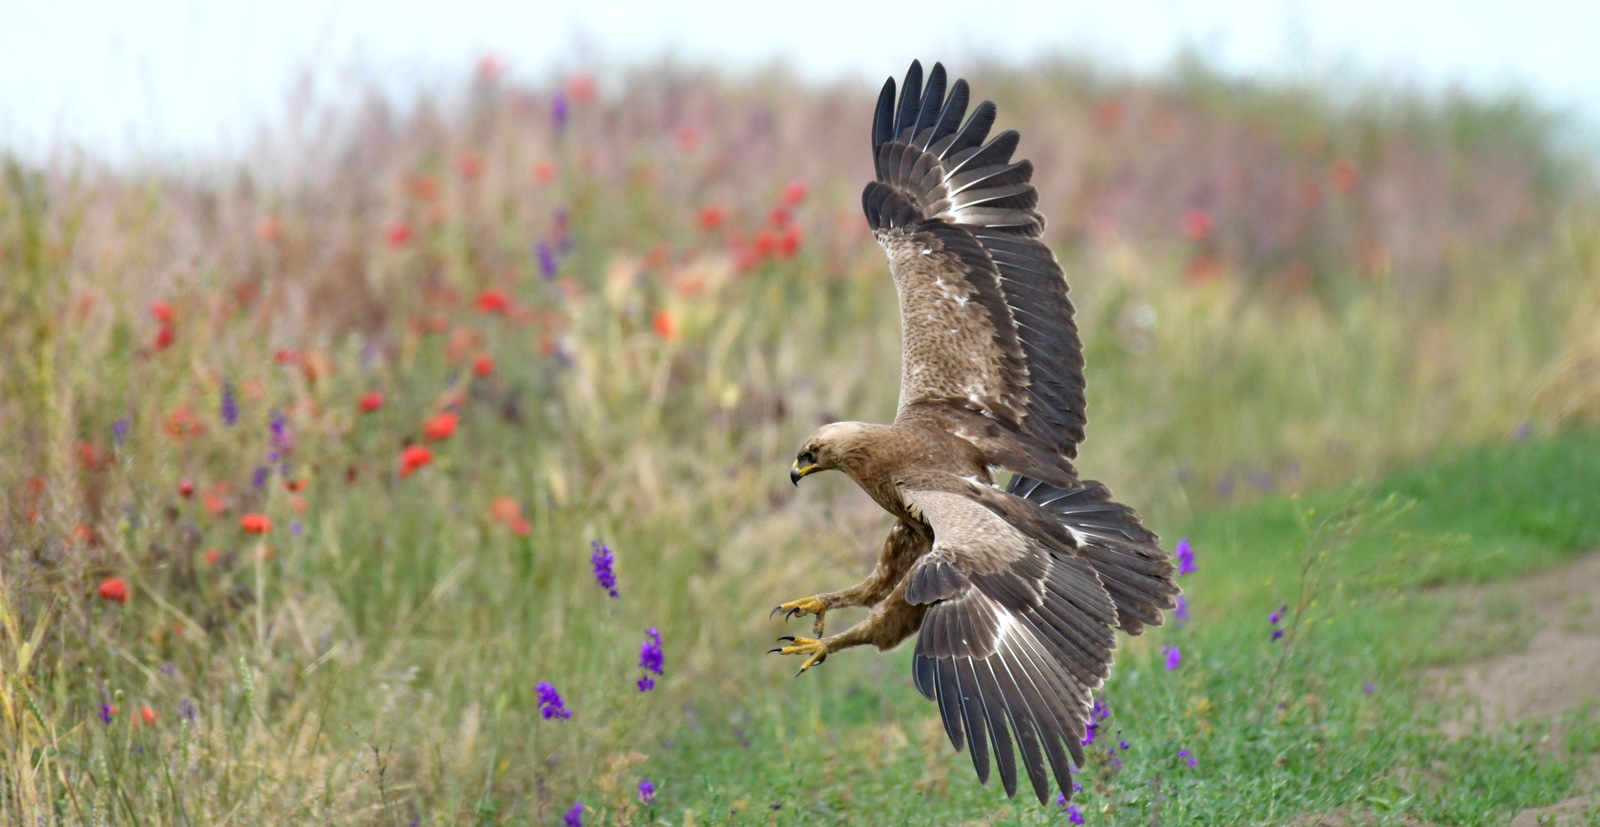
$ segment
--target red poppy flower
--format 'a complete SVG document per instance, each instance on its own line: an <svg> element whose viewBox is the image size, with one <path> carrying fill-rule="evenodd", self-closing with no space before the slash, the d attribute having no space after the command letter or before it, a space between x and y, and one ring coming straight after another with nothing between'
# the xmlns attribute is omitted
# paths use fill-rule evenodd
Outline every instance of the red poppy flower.
<svg viewBox="0 0 1600 827"><path fill-rule="evenodd" d="M399 247L404 245L412 239L412 230L409 224L402 220L392 222L387 231L386 236L388 244L392 247Z"/></svg>
<svg viewBox="0 0 1600 827"><path fill-rule="evenodd" d="M175 340L175 331L172 325L168 324L163 324L159 329L154 342L154 348L158 351L163 350L170 346Z"/></svg>
<svg viewBox="0 0 1600 827"><path fill-rule="evenodd" d="M164 301L156 301L151 304L150 309L152 316L164 325L169 325L173 323L175 315L172 306L168 303Z"/></svg>
<svg viewBox="0 0 1600 827"><path fill-rule="evenodd" d="M596 96L596 83L592 76L585 74L577 74L568 78L565 85L567 94L575 103L586 103L592 101Z"/></svg>
<svg viewBox="0 0 1600 827"><path fill-rule="evenodd" d="M422 467L430 463L432 459L432 452L424 445L409 445L402 451L401 460L400 477L406 477Z"/></svg>
<svg viewBox="0 0 1600 827"><path fill-rule="evenodd" d="M776 245L776 253L779 258L786 259L792 258L796 254L800 241L800 232L798 227L790 226L778 239Z"/></svg>
<svg viewBox="0 0 1600 827"><path fill-rule="evenodd" d="M1212 218L1206 211L1196 208L1191 208L1183 214L1180 224L1183 234L1191 240L1200 241L1210 237L1214 230L1214 223Z"/></svg>
<svg viewBox="0 0 1600 827"><path fill-rule="evenodd" d="M206 550L203 554L203 560L207 566L214 566L220 561L221 555L220 551L214 547Z"/></svg>
<svg viewBox="0 0 1600 827"><path fill-rule="evenodd" d="M445 411L431 416L424 422L423 429L424 437L430 441L440 441L448 438L453 434L459 423L459 417L453 412Z"/></svg>
<svg viewBox="0 0 1600 827"><path fill-rule="evenodd" d="M520 536L528 536L531 532L531 524L525 519L520 517L511 522L511 528L513 532Z"/></svg>
<svg viewBox="0 0 1600 827"><path fill-rule="evenodd" d="M657 335L664 340L671 340L677 337L678 329L678 324L672 313L665 309L660 309L654 314L652 325Z"/></svg>
<svg viewBox="0 0 1600 827"><path fill-rule="evenodd" d="M256 513L248 513L241 516L240 524L245 533L258 534L270 533L272 526L269 518L262 514Z"/></svg>
<svg viewBox="0 0 1600 827"><path fill-rule="evenodd" d="M726 212L719 206L706 206L700 211L698 217L698 223L701 229L708 231L714 230L721 226L726 217Z"/></svg>
<svg viewBox="0 0 1600 827"><path fill-rule="evenodd" d="M493 358L487 354L480 354L474 359L473 366L473 370L476 375L483 377L489 376L494 372L495 366Z"/></svg>
<svg viewBox="0 0 1600 827"><path fill-rule="evenodd" d="M140 720L145 724L152 724L159 718L158 714L152 707L147 704L142 704L140 710Z"/></svg>
<svg viewBox="0 0 1600 827"><path fill-rule="evenodd" d="M302 479L285 480L284 485L285 489L290 492L298 492L304 490L307 485L306 479Z"/></svg>
<svg viewBox="0 0 1600 827"><path fill-rule="evenodd" d="M488 289L479 294L476 300L476 307L482 312L496 314L503 314L511 307L511 300L503 290L495 289Z"/></svg>
<svg viewBox="0 0 1600 827"><path fill-rule="evenodd" d="M192 497L194 490L194 483L186 478L179 481L178 488L180 495L186 498Z"/></svg>
<svg viewBox="0 0 1600 827"><path fill-rule="evenodd" d="M360 400L358 404L358 409L363 413L372 413L382 408L385 403L385 399L383 394L377 391L371 391L364 395Z"/></svg>
<svg viewBox="0 0 1600 827"><path fill-rule="evenodd" d="M126 603L128 598L128 588L124 580L120 578L107 578L101 582L98 588L98 593L101 598L121 604Z"/></svg>
<svg viewBox="0 0 1600 827"><path fill-rule="evenodd" d="M806 198L808 193L808 187L805 182L798 180L793 180L783 189L782 202L785 206L793 206L798 204Z"/></svg>

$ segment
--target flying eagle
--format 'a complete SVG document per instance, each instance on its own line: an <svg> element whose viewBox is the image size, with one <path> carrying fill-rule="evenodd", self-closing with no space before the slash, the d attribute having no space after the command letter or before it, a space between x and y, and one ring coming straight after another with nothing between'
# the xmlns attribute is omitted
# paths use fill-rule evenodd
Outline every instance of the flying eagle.
<svg viewBox="0 0 1600 827"><path fill-rule="evenodd" d="M1069 756L1078 767L1093 693L1109 674L1117 628L1134 635L1161 622L1179 593L1171 560L1131 508L1112 501L1105 485L1078 479L1073 463L1085 422L1083 360L1063 270L1044 243L1030 161L1012 161L1020 136L1013 130L988 138L997 108L985 100L967 116L970 89L963 79L948 85L940 63L924 79L921 64L913 61L898 96L891 77L880 94L871 134L876 176L862 194L866 218L887 256L899 297L904 340L898 412L892 425L845 422L824 425L805 441L790 472L792 482L822 470L841 469L896 519L873 572L857 586L782 604L773 614L815 615L815 638L783 637L775 653L806 656L801 673L841 649L871 643L888 650L915 632L914 683L938 707L952 744L969 750L980 782L989 780L990 746L1008 797L1017 789L1016 749L1040 803L1047 802L1052 772L1057 789L1071 795ZM823 637L825 612L851 606L872 606L868 619L840 634ZM1004 490L995 485L993 473L1002 468L1015 473Z"/></svg>

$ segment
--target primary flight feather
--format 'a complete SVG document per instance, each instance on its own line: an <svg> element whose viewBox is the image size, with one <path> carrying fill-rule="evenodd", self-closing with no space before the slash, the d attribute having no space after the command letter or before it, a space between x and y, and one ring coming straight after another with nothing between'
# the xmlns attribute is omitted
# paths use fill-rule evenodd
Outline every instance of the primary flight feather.
<svg viewBox="0 0 1600 827"><path fill-rule="evenodd" d="M1007 795L1016 794L1019 765L1042 804L1053 786L1070 796L1070 767L1083 761L1081 744L1095 691L1109 672L1117 627L1133 635L1161 622L1179 593L1171 560L1132 509L1114 502L1103 484L1079 480L1073 464L1085 425L1082 351L1062 269L1040 238L1043 228L1028 160L1012 160L1020 139L1014 130L989 137L997 109L986 100L967 113L970 89L935 63L924 84L921 64L913 62L899 91L889 78L879 98L871 131L876 178L862 192L865 215L888 260L900 300L903 345L900 401L891 425L844 422L825 425L805 441L790 472L793 482L819 470L841 469L896 519L873 573L855 587L786 603L773 611L815 615L816 638L785 637L774 653L806 655L802 673L839 649L870 643L887 650L915 633L914 678L919 691L936 702L952 744L970 752L980 781L988 782L992 757ZM869 618L840 634L822 637L826 611L847 606L871 606ZM996 468L1015 472L1004 491L993 483Z"/></svg>

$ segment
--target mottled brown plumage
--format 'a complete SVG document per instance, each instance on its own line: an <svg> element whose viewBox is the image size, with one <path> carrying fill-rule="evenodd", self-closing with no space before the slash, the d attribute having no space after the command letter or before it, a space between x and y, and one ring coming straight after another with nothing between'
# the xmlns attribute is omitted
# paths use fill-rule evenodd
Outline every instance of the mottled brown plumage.
<svg viewBox="0 0 1600 827"><path fill-rule="evenodd" d="M869 643L886 650L917 633L913 675L919 690L936 702L953 745L969 750L981 781L989 777L991 752L1008 796L1017 790L1017 755L1040 802L1047 802L1051 783L1070 796L1070 767L1078 763L1093 692L1107 676L1115 646L1114 627L1135 635L1160 622L1178 595L1171 560L1132 509L1114 502L1100 483L1078 480L1073 463L1085 424L1081 350L1063 272L1050 250L1037 240L1043 227L1028 161L1011 161L1019 136L1010 130L988 140L996 109L986 100L967 117L968 85L959 79L947 89L944 68L936 63L924 89L920 64L913 62L897 101L893 78L881 94L872 131L876 178L862 193L868 222L885 251L900 299L903 339L900 403L893 424L835 423L822 427L803 444L790 474L793 481L820 470L840 469L897 519L872 575L855 587L782 604L787 616L814 614L817 639L794 638L774 652L809 655L802 672L838 650ZM869 618L839 635L821 637L827 610L851 606L871 606ZM994 469L1016 472L1004 490L994 486Z"/></svg>

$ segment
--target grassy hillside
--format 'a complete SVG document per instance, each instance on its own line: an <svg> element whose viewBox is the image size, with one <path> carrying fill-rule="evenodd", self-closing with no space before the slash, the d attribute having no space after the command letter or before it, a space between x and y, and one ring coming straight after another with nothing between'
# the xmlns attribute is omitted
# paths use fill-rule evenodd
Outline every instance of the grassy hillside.
<svg viewBox="0 0 1600 827"><path fill-rule="evenodd" d="M659 66L603 85L579 75L554 88L519 88L485 77L401 111L376 99L300 116L232 168L190 175L7 163L0 205L0 621L2 808L30 821L552 823L577 800L620 820L640 776L661 781L661 818L765 804L740 737L794 768L791 790L824 802L869 794L854 763L906 765L906 750L863 757L851 743L913 744L953 813L982 813L994 800L944 755L895 658L835 658L815 681L789 683L789 665L758 657L778 630L765 614L777 602L842 585L874 555L885 521L838 475L795 492L784 477L800 438L828 418L886 419L893 411L898 342L895 295L858 211L872 89L811 88L779 75L739 79ZM1247 627L1209 613L1284 600L1310 525L1358 500L1415 522L1404 568L1385 564L1387 538L1358 532L1325 579L1334 593L1503 574L1588 544L1581 476L1517 465L1539 450L1559 469L1599 410L1600 211L1587 174L1501 104L1383 96L1384 105L1340 106L1311 91L1245 88L1208 75L1112 82L1077 67L1043 64L1025 72L966 72L1037 166L1051 242L1067 264L1089 360L1091 434L1080 463L1172 539L1186 532L1238 573L1196 588L1193 671L1166 676L1154 641L1130 643L1116 681L1157 687L1148 696L1112 685L1113 706L1170 765L1180 735L1244 774L1303 731L1250 741L1253 677L1274 651L1223 646ZM1374 759L1348 744L1314 785L1289 799L1253 787L1182 800L1198 814L1246 797L1261 814L1333 798ZM1322 690L1351 726L1394 720L1385 737L1422 738L1426 721L1378 716L1358 683ZM1494 470L1525 492L1549 475L1554 513L1515 507L1460 482ZM1138 783L1088 799L1139 811L1149 778L1184 766L1141 763L1126 770ZM1320 651L1352 658L1354 674L1409 662L1328 634ZM665 671L641 693L640 648L652 627L661 634ZM1487 445L1409 477L1381 473L1467 443ZM613 551L617 597L595 581L595 542ZM876 716L902 736L830 736ZM1542 791L1565 784L1560 766L1527 758ZM541 716L541 683L559 692L572 718ZM1283 699L1326 673L1284 668ZM1484 805L1545 794L1518 788Z"/></svg>

